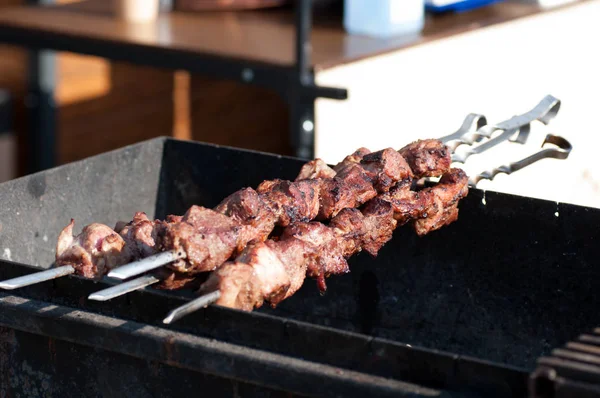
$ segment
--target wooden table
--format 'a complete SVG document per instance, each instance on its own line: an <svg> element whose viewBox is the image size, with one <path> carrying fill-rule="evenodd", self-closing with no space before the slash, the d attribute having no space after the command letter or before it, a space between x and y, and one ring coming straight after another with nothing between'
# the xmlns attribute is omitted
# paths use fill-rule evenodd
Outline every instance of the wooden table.
<svg viewBox="0 0 600 398"><path fill-rule="evenodd" d="M315 15L312 28L310 20L303 20L291 9L281 9L268 11L187 13L175 11L161 15L155 23L139 26L116 20L104 0L91 0L84 2L51 6L24 6L4 8L0 14L0 41L25 46L35 50L30 81L30 96L35 129L33 136L44 151L35 154L38 161L33 167L32 171L54 166L54 155L52 149L54 143L52 90L48 82L48 67L38 50L48 49L99 56L114 60L174 69L180 69L267 87L280 93L287 101L290 108L290 132L298 157L312 158L314 151L314 100L321 97L345 100L347 92L343 89L316 86L313 74L331 67L394 51L481 27L505 22L540 12L537 6L508 2L457 15L428 16L424 31L420 36L408 38L378 39L349 35L342 28L339 9Z"/></svg>

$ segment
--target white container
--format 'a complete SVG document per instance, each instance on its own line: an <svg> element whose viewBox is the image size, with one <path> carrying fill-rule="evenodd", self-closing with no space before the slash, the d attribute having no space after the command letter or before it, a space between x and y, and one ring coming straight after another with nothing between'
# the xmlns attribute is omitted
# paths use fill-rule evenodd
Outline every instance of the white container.
<svg viewBox="0 0 600 398"><path fill-rule="evenodd" d="M421 32L424 25L425 7L424 0L345 0L344 17L344 26L347 32L351 34L364 35L383 38L404 35L413 35Z"/></svg>
<svg viewBox="0 0 600 398"><path fill-rule="evenodd" d="M128 22L141 23L145 23L154 21L158 17L160 0L113 0L115 15L119 18Z"/></svg>

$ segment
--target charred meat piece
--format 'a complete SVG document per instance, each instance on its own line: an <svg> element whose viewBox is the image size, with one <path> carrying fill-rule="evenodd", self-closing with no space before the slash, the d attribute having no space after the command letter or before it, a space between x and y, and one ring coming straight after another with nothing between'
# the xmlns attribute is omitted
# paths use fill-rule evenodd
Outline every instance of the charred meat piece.
<svg viewBox="0 0 600 398"><path fill-rule="evenodd" d="M380 249L392 238L393 232L397 224L395 219L392 205L388 202L380 198L375 198L367 203L362 211L364 218L363 222L362 241L361 247L370 254L375 257Z"/></svg>
<svg viewBox="0 0 600 398"><path fill-rule="evenodd" d="M340 238L341 236L340 242L342 249L343 255L347 258L361 251L362 249L362 236L364 225L364 216L359 209L345 209L332 219L329 225Z"/></svg>
<svg viewBox="0 0 600 398"><path fill-rule="evenodd" d="M420 191L419 195L428 196L432 204L423 216L415 221L414 226L417 235L422 236L430 232L449 224L458 218L458 202L468 194L468 178L465 172L460 169L454 168L442 176L438 184L432 187Z"/></svg>
<svg viewBox="0 0 600 398"><path fill-rule="evenodd" d="M400 153L391 148L367 154L363 157L360 163L373 183L373 187L379 192L386 192L400 180L414 177L413 173L409 165Z"/></svg>
<svg viewBox="0 0 600 398"><path fill-rule="evenodd" d="M307 180L312 179L333 178L337 172L330 167L321 159L315 159L305 164L301 169L295 181Z"/></svg>
<svg viewBox="0 0 600 398"><path fill-rule="evenodd" d="M159 248L164 251L172 250L177 251L183 251L186 255L186 259L181 259L169 264L169 267L177 271L190 274L196 274L202 272L211 271L229 259L237 246L237 240L240 228L238 224L230 218L213 210L198 206L192 206L179 223L166 224L164 229L160 231L158 238Z"/></svg>
<svg viewBox="0 0 600 398"><path fill-rule="evenodd" d="M250 241L262 241L266 240L273 229L278 218L253 188L245 188L234 193L221 202L214 210L229 217L241 227L237 241L237 252L240 253Z"/></svg>
<svg viewBox="0 0 600 398"><path fill-rule="evenodd" d="M277 225L284 227L295 221L306 221L312 219L317 216L319 199L319 182L313 180L293 182L276 179L278 180L266 181L260 184L257 191L278 218Z"/></svg>
<svg viewBox="0 0 600 398"><path fill-rule="evenodd" d="M418 218L426 217L429 210L433 205L433 197L425 192L416 192L411 190L411 180L403 180L394 187L387 193L381 196L382 199L388 201L392 206L394 213L394 217L398 222L401 225Z"/></svg>
<svg viewBox="0 0 600 398"><path fill-rule="evenodd" d="M428 139L426 140L418 140L402 148L399 152L407 162L415 176L419 177L432 177L441 175L449 170L451 163L451 155L449 150L441 141L434 139Z"/></svg>
<svg viewBox="0 0 600 398"><path fill-rule="evenodd" d="M77 274L87 278L98 278L103 276L116 266L123 264L123 249L125 245L125 241L111 228L103 224L95 223L85 226L79 235L73 236L74 219L72 219L59 235L56 250L56 266L70 265L74 267Z"/></svg>

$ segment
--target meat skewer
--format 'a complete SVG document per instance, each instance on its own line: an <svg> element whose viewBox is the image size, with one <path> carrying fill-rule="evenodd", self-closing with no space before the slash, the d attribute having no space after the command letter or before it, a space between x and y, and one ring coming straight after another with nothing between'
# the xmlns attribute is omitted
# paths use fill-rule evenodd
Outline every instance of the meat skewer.
<svg viewBox="0 0 600 398"><path fill-rule="evenodd" d="M429 176L441 174L448 169L450 164L448 152L440 142L435 140L422 140L411 144L399 151L404 157L397 156L395 151L388 149L371 154L368 150L362 148L347 157L333 169L329 168L325 163L318 159L308 163L301 170L296 180L303 181L315 177L324 177L329 178L333 175L345 175L357 170L356 165L361 164L374 175L378 175L380 177L371 179L379 192L386 192L394 186L396 178L389 177L398 174L393 168L401 167L400 175L404 181L412 180L413 175L422 176ZM90 295L90 299L105 301L144 287L158 282L154 280L150 283L147 278L141 277L129 281L127 286L121 288L117 286L105 289ZM331 209L340 206L333 201L329 195L324 198L320 198L321 209ZM342 196L340 202L350 204L344 205L352 208L366 200L359 198L346 199ZM355 183L358 188L358 195L351 190L347 194L359 196L361 192L368 192L369 187L364 188ZM230 198L235 197L236 193L225 200L218 208L232 207ZM380 160L392 157L402 161L390 162L389 160L384 163ZM327 219L333 211L325 210L325 215L320 219ZM331 180L320 181L325 184L330 184ZM114 270L119 271L129 265ZM370 194L364 198L373 198ZM250 242L251 238L244 241ZM238 251L243 251L242 246ZM390 156L391 151L395 154ZM262 235L266 238L266 234Z"/></svg>
<svg viewBox="0 0 600 398"><path fill-rule="evenodd" d="M435 186L416 192L410 190L410 184L399 185L395 191L370 200L360 209L345 209L332 219L328 227L318 222L298 223L287 227L278 239L249 245L235 260L225 264L212 273L198 291L204 295L170 312L163 322L170 323L212 303L223 306L249 311L260 307L266 300L273 306L293 295L302 285L306 276L317 278L320 290L324 291L324 279L326 275L342 274L349 271L346 259L364 249L374 257L384 244L391 240L393 231L397 226L412 222L418 235L424 235L456 220L458 216L458 202L468 194L468 179L463 170L452 169L441 177L440 182Z"/></svg>
<svg viewBox="0 0 600 398"><path fill-rule="evenodd" d="M173 262L173 255L164 255L165 263L155 262L156 268L165 265L179 273L192 275L212 270L243 249L248 242L265 240L276 225L284 227L295 221L326 220L345 208L359 206L379 193L387 192L395 183L416 173L422 176L431 175L450 166L450 155L443 144L436 140L424 140L398 151L390 148L372 153L362 148L332 169L319 160L307 163L294 182L276 180L264 182L255 190L247 188L232 194L213 210L197 207L190 209L183 219L187 222L173 224L165 228L159 239L158 249L162 251L184 251L186 256ZM107 276L119 279L125 279L149 271L147 267L134 262L113 270ZM142 265L146 265L148 260L143 260Z"/></svg>
<svg viewBox="0 0 600 398"><path fill-rule="evenodd" d="M332 169L319 158L305 164L294 182L277 180L264 182L256 191L249 188L241 190L227 198L215 211L195 206L188 212L197 225L199 220L231 217L234 221L226 220L231 228L240 228L235 246L231 242L220 256L208 256L210 261L200 261L199 268L191 271L201 272L212 269L221 264L232 254L232 246L240 252L247 242L254 239L265 240L276 225L284 226L296 220L326 219L348 206L356 207L383 191L387 190L398 180L411 171L400 154L392 149L372 153L362 147ZM202 235L203 231L194 230L194 222L182 225L183 217L170 216L164 221L151 221L142 213L137 213L130 224L118 223L114 230L105 225L96 223L86 226L78 236L72 236L74 220L59 235L55 268L31 275L26 278L16 278L2 282L0 287L12 289L57 278L74 273L87 278L99 278L119 266L135 260L144 260L137 264L137 274L159 267L174 260L184 260L188 253L163 251L165 241L172 244L180 241L178 234L182 230L172 226L184 226L183 231L193 236ZM173 285L185 285L194 276L183 277L176 272L190 273L188 269L179 267L183 261L174 264L174 270L161 278ZM421 162L435 168L437 161L449 164L449 154L445 153L439 158ZM244 199L257 202L256 207L244 206ZM436 155L432 148L422 147L430 152L423 153L424 157ZM145 279L138 279L139 286L149 282ZM202 248L204 242L196 242L195 248ZM424 140L423 144L435 140ZM161 239L163 248L159 246Z"/></svg>

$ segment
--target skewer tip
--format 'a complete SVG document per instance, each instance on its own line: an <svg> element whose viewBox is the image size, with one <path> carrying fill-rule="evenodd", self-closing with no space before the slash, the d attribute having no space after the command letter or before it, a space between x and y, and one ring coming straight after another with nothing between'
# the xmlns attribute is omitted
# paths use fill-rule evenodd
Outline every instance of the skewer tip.
<svg viewBox="0 0 600 398"><path fill-rule="evenodd" d="M162 319L164 324L169 324L179 319L196 311L201 308L204 308L216 302L221 296L221 292L218 290L199 297L181 306L176 308L169 313L166 318Z"/></svg>
<svg viewBox="0 0 600 398"><path fill-rule="evenodd" d="M59 267L55 268L11 279L0 282L0 288L7 290L11 290L55 279L75 273L75 268L69 265Z"/></svg>

